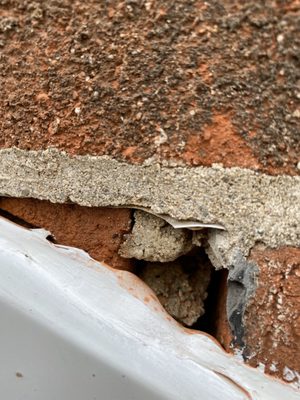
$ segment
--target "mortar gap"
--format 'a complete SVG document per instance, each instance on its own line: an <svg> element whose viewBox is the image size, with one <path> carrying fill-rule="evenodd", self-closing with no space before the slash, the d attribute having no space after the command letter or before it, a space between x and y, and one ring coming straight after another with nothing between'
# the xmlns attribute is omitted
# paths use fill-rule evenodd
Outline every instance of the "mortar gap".
<svg viewBox="0 0 300 400"><path fill-rule="evenodd" d="M189 254L180 257L174 261L165 263L153 262L137 261L137 275L155 292L164 308L180 323L185 327L204 332L209 334L219 341L222 345L223 330L225 330L225 336L228 328L226 313L227 281L227 269L215 270L203 248L197 248L192 250ZM201 269L205 266L210 272L210 279L206 290L207 296L203 301L205 313L201 316L192 324L185 323L172 314L168 305L167 295L161 294L165 289L161 287L161 283L164 286L167 279L165 275L164 268L168 269L173 267L178 269L178 264L183 266L182 270L189 276L189 281L194 279L197 268ZM187 302L189 299L184 297L185 295L177 289L179 294L172 292L169 297L171 302L176 304L176 301L180 302L182 298ZM193 295L198 296L193 287L193 293L191 293L191 300ZM152 274L149 279L149 270L153 268ZM177 284L179 288L180 280L180 274ZM177 279L176 274L174 274L174 282ZM172 279L172 275L169 279L171 285Z"/></svg>
<svg viewBox="0 0 300 400"><path fill-rule="evenodd" d="M0 208L0 216L1 216L19 225L28 229L34 229L38 228L38 227L30 223L29 223L22 219Z"/></svg>
<svg viewBox="0 0 300 400"><path fill-rule="evenodd" d="M227 323L226 309L227 287L227 282L228 270L224 268L217 270L213 268L210 281L207 291L207 297L204 302L205 314L197 320L197 321L192 327L193 329L202 331L207 333L219 340L219 336L222 323Z"/></svg>
<svg viewBox="0 0 300 400"><path fill-rule="evenodd" d="M0 208L0 216L1 216L27 229L42 229L42 227L32 224L19 217L15 216L15 215ZM45 239L52 243L57 244L57 242L54 237L53 235L49 234Z"/></svg>

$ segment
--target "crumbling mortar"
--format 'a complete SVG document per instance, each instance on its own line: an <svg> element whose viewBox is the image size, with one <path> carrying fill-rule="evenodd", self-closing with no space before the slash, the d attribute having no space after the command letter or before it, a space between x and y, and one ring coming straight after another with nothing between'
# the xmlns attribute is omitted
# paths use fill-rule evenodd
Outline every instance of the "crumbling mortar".
<svg viewBox="0 0 300 400"><path fill-rule="evenodd" d="M13 148L0 150L0 196L29 197L49 200L55 203L63 203L69 200L80 205L88 206L143 207L157 214L167 214L179 220L195 220L200 222L222 224L227 232L211 229L207 232L211 259L217 268L231 264L236 250L240 250L244 256L248 255L251 248L259 241L271 248L282 246L300 246L300 177L280 176L270 176L239 168L226 169L219 166L190 168L177 167L169 168L155 164L145 165L132 165L116 161L107 156L71 156L53 149L42 151L26 151Z"/></svg>

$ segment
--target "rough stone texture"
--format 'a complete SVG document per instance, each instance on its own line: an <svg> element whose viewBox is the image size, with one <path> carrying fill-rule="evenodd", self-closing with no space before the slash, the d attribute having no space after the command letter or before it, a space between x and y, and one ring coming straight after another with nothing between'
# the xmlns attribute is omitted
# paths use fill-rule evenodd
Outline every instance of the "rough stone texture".
<svg viewBox="0 0 300 400"><path fill-rule="evenodd" d="M207 264L195 259L191 261L187 257L172 263L147 263L143 268L139 275L150 287L154 291L164 308L177 320L188 326L193 325L204 312L204 301L207 296L207 289L210 279L211 267Z"/></svg>
<svg viewBox="0 0 300 400"><path fill-rule="evenodd" d="M246 310L245 317L245 339L246 347L244 351L249 363L254 366L261 364L265 365L265 370L270 374L281 377L288 382L294 382L300 389L300 361L299 357L300 351L300 248L287 247L275 249L268 249L259 244L252 250L250 259L256 262L259 266L258 287Z"/></svg>
<svg viewBox="0 0 300 400"><path fill-rule="evenodd" d="M0 110L0 147L17 146L24 149L45 149L52 146L78 154L107 154L119 159L139 163L152 157L160 161L168 159L193 165L210 165L214 162L221 162L226 166L248 167L275 174L283 173L298 174L297 165L300 159L299 136L300 96L299 63L300 6L298 0L245 1L241 0L184 0L98 1L60 0L38 1L0 0L0 85L1 89Z"/></svg>
<svg viewBox="0 0 300 400"><path fill-rule="evenodd" d="M193 248L192 237L193 237L192 232L185 229L175 229L162 219L139 210L134 212L134 220L135 220L131 234L126 235L126 240L120 245L119 254L123 257L149 261L168 262L173 261L183 255L188 253Z"/></svg>
<svg viewBox="0 0 300 400"><path fill-rule="evenodd" d="M218 223L224 226L227 231L208 230L208 240L211 250L209 255L215 267L222 267L231 265L238 249L246 257L251 249L259 241L270 247L287 246L300 246L300 177L279 176L275 177L261 174L250 170L237 168L225 169L220 167L208 168L201 167L193 168L175 167L171 168L158 165L140 166L121 163L108 157L75 156L71 157L57 151L24 151L17 149L0 150L0 196L31 197L62 203L70 201L85 206L139 206L151 209L154 213L170 215L175 218L187 220L191 219L206 223Z"/></svg>
<svg viewBox="0 0 300 400"><path fill-rule="evenodd" d="M122 258L118 254L118 250L124 235L130 231L131 227L131 214L129 209L94 208L82 207L74 204L53 204L47 201L43 201L32 199L24 199L0 198L0 210L4 210L32 225L44 228L50 231L54 238L59 244L77 247L82 249L88 252L90 256L99 261L103 261L110 266L118 269L133 270L134 265L130 260Z"/></svg>

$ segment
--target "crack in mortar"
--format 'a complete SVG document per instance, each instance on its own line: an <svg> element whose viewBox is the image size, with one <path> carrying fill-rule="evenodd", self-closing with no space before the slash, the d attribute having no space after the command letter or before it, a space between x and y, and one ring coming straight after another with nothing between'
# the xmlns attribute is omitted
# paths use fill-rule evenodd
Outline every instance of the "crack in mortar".
<svg viewBox="0 0 300 400"><path fill-rule="evenodd" d="M232 265L237 249L246 257L256 242L261 242L272 248L280 246L300 246L300 176L270 176L246 169L236 168L225 169L219 166L190 168L186 167L169 167L156 164L150 165L131 165L117 161L107 156L72 156L54 149L42 151L26 151L14 148L0 150L0 196L29 197L46 200L57 203L73 202L83 206L146 207L159 214L167 214L177 219L189 219L207 223L217 223L225 226L226 232L209 229L208 240L211 260L216 268Z"/></svg>

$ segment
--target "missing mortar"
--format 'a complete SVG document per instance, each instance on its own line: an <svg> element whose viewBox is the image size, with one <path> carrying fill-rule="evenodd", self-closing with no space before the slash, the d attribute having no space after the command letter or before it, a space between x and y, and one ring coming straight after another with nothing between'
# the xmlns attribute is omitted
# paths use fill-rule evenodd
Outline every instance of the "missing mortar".
<svg viewBox="0 0 300 400"><path fill-rule="evenodd" d="M134 214L134 221L131 233L125 236L125 240L120 247L119 254L123 257L135 260L137 266L136 271L137 275L153 290L168 313L184 326L206 332L218 339L223 345L222 333L219 328L219 321L222 321L222 329L229 333L226 310L227 282L228 270L223 268L216 270L212 264L205 250L209 231L203 227L198 231L192 231L182 227L176 228L163 218L151 214L142 210L136 210Z"/></svg>
<svg viewBox="0 0 300 400"><path fill-rule="evenodd" d="M140 261L137 270L137 275L154 291L162 305L171 316L186 327L205 332L213 336L218 340L218 322L220 313L226 313L226 294L219 292L224 289L224 282L227 278L227 270L221 270L216 271L210 262L203 248L197 248L187 255L183 256L172 262L165 263Z"/></svg>
<svg viewBox="0 0 300 400"><path fill-rule="evenodd" d="M220 279L225 270L215 271L204 249L207 234L206 230L195 232L182 228L176 229L165 220L141 211L127 211L125 217L131 223L126 228L130 233L126 233L118 255L116 246L107 259L108 264L120 269L127 261L131 272L135 273L147 283L154 291L169 314L185 326L206 332L216 337L217 313L221 310L226 315L226 299L221 292ZM43 227L55 233L57 241L50 237L46 237L50 241L82 248L81 243L91 242L91 231L83 231L85 224L95 217L92 211L108 216L104 219L113 227L110 242L101 243L100 226L93 227L92 233L97 237L97 245L102 252L101 257L107 249L106 244L110 245L125 230L118 232L119 226L115 215L123 210L110 209L93 210L78 206L68 205L52 205L42 201L21 199L12 203L3 203L8 209L12 209L18 216L7 211L1 210L3 216L27 228L38 228ZM71 242L67 225L63 224L57 226L56 223L66 219L76 222L82 228L77 242ZM116 260L112 260L112 256L119 256Z"/></svg>

